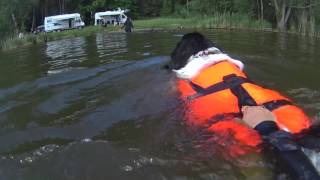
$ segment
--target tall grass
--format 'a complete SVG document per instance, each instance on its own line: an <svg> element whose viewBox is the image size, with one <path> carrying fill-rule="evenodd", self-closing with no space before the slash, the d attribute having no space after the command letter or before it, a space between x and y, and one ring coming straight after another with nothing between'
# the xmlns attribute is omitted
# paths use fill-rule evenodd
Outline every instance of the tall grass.
<svg viewBox="0 0 320 180"><path fill-rule="evenodd" d="M229 29L233 28L238 29L258 29L260 30L271 29L271 24L265 21L254 20L246 15L232 14L218 14L211 16L200 16L185 18L179 18L163 17L159 18L151 19L138 20L134 22L136 28L140 29L149 28L224 28Z"/></svg>
<svg viewBox="0 0 320 180"><path fill-rule="evenodd" d="M168 17L163 17L151 19L147 19L139 20L134 21L134 25L136 30L143 29L154 29L156 28L167 29L196 28L197 29L214 28L237 29L251 29L260 30L271 29L271 24L265 21L260 21L254 20L247 15L231 14L218 14L211 16L199 16L186 18ZM43 33L35 35L33 34L26 34L21 38L13 37L6 40L1 43L1 49L6 50L16 48L27 45L33 44L37 44L60 39L74 37L83 36L87 36L95 33L104 31L108 32L113 31L120 31L120 27L109 26L106 28L94 26L90 26L80 30L72 30L59 32L49 33Z"/></svg>

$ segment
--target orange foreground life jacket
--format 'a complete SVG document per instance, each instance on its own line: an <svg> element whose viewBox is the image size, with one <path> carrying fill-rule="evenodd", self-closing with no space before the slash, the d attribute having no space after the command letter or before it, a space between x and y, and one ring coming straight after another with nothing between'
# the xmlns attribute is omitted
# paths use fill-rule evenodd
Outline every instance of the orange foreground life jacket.
<svg viewBox="0 0 320 180"><path fill-rule="evenodd" d="M178 80L178 87L184 99L186 98L190 100L187 104L189 111L186 112L187 119L189 123L206 126L210 131L217 132L226 133L226 131L231 131L236 140L250 146L256 146L261 142L260 137L255 131L236 121L235 121L234 117L240 117L240 108L244 105L263 105L268 109L272 111L276 117L279 128L292 133L297 133L310 126L310 121L303 111L299 108L292 104L291 100L287 98L275 91L261 87L248 80L246 75L235 65L227 61L223 61L210 66L204 69L190 81L182 80Z"/></svg>

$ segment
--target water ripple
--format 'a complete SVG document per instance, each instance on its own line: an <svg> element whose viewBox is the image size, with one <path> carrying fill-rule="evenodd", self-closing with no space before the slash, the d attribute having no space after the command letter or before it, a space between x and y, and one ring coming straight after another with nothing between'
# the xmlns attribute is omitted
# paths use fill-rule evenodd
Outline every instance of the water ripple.
<svg viewBox="0 0 320 180"><path fill-rule="evenodd" d="M117 81L123 82L122 90L127 94L120 97L113 96L109 97L107 94L103 95L111 99L112 101L89 110L91 112L78 118L79 123L69 125L65 123L65 127L58 127L54 126L46 127L35 127L13 132L0 136L0 151L3 152L15 147L15 146L47 138L73 139L77 140L98 135L102 131L109 127L114 123L123 120L133 119L145 116L149 114L156 114L168 110L174 106L172 99L169 98L165 89L169 87L164 83L158 83L163 81L163 76L158 76L158 74L153 74L153 76L146 76L143 81L139 76L132 76L138 79L135 81L129 80L125 74L136 72L144 74L144 68L156 65L154 68L158 69L159 65L165 62L168 57L157 57L128 64L114 65L111 67L122 67L113 69L107 66L103 68L95 68L93 75L87 76L83 73L79 73L80 77L70 75L70 79L60 79L60 74L31 83L37 87L33 90L20 89L32 97L40 90L51 89L55 86L60 86L66 83L74 83L68 86L67 90L65 89L54 94L37 104L33 111L34 117L43 116L46 114L53 115L57 115L61 112L66 109L74 103L78 103L81 99L86 97L81 94L88 89L93 89L102 84L106 85L113 84ZM139 84L132 84L129 93L126 93L128 84L124 82L135 82L139 79L142 83L144 80L144 87L139 86ZM145 88L152 90L149 94L145 94ZM155 72L152 68L148 71ZM94 75L99 72L101 73L97 76ZM155 87L155 84L162 85ZM119 80L120 77L125 79ZM151 78L152 82L148 82ZM135 105L139 102L139 106ZM150 104L154 104L153 108ZM82 110L87 111L86 108ZM104 70L109 69L109 71Z"/></svg>
<svg viewBox="0 0 320 180"><path fill-rule="evenodd" d="M96 43L98 55L101 60L102 63L106 61L110 61L110 59L105 59L104 57L110 56L110 58L112 58L111 56L124 53L128 51L127 44L126 34L120 33L112 33L104 34L100 33L96 35Z"/></svg>
<svg viewBox="0 0 320 180"><path fill-rule="evenodd" d="M49 66L50 64L49 71L59 70L62 71L62 69L68 70L68 66L69 67L87 60L86 45L86 41L84 37L76 37L78 38L65 39L56 41L48 42L45 54L51 59L48 62Z"/></svg>

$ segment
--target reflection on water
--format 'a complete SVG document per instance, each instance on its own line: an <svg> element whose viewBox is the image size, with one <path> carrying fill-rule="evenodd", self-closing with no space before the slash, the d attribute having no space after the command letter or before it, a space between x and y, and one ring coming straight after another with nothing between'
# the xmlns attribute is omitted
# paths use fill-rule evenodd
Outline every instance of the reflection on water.
<svg viewBox="0 0 320 180"><path fill-rule="evenodd" d="M103 33L98 33L96 36L96 43L98 55L101 60L102 63L106 61L111 61L113 60L112 57L110 58L105 58L106 56L113 56L118 54L125 53L128 51L126 35L125 33L107 33L109 34Z"/></svg>
<svg viewBox="0 0 320 180"><path fill-rule="evenodd" d="M185 111L179 102L173 75L161 68L168 60L168 56L184 32L139 32L130 34L120 33L99 33L93 36L74 38L50 42L45 45L33 46L0 54L0 179L16 180L53 179L65 180L106 179L260 179L273 179L272 164L264 159L260 154L254 153L244 157L235 158L231 157L223 158L226 153L224 148L209 140L213 135L187 126L182 118ZM311 117L319 116L320 85L317 78L320 66L317 60L320 55L318 40L309 40L295 36L272 33L253 33L234 31L209 31L203 32L225 50L246 64L246 71L253 80L268 87L278 90L292 98L307 111Z"/></svg>
<svg viewBox="0 0 320 180"><path fill-rule="evenodd" d="M51 59L47 62L50 66L48 70L48 74L52 74L61 72L67 70L71 67L74 66L78 66L78 64L86 60L87 60L86 45L86 39L83 37L76 37L78 38L65 39L56 41L48 42L46 45L46 49L45 54Z"/></svg>

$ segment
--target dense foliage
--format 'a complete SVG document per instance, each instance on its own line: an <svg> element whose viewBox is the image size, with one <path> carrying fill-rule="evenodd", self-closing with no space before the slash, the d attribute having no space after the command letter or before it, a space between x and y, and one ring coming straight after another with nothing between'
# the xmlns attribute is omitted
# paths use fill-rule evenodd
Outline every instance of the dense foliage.
<svg viewBox="0 0 320 180"><path fill-rule="evenodd" d="M0 0L0 37L16 36L19 32L27 32L42 24L45 16L67 13L80 12L86 24L92 24L92 20L95 12L113 9L118 7L130 9L130 14L134 19L164 16L178 17L189 18L187 17L201 16L205 17L226 14L233 14L246 15L252 19L265 20L273 24L274 28L278 28L281 31L291 30L305 34L311 34L315 32L317 28L316 24L320 24L320 0Z"/></svg>

